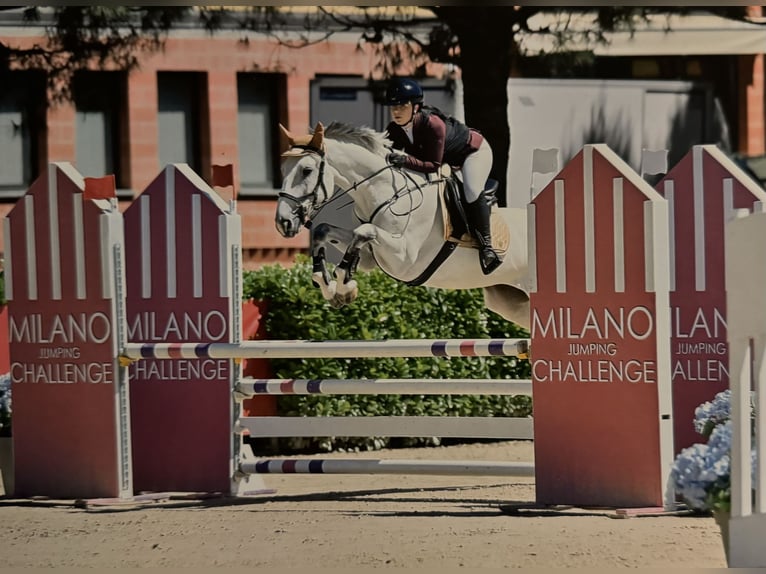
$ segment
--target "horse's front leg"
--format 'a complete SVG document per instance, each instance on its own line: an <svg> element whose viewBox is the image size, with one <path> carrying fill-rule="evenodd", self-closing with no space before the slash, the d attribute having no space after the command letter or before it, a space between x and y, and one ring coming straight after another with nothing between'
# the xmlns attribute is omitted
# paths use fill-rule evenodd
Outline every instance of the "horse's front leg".
<svg viewBox="0 0 766 574"><path fill-rule="evenodd" d="M334 273L337 284L334 305L339 306L349 304L358 297L358 289L357 282L352 278L359 264L362 249L371 242L376 240L378 236L377 227L372 224L367 223L359 226L352 231L353 236L344 255L342 260L336 268Z"/></svg>
<svg viewBox="0 0 766 574"><path fill-rule="evenodd" d="M326 253L326 247L328 243L338 247L341 251L351 242L353 235L351 230L340 228L327 223L321 223L314 228L312 238L313 242L312 249L312 283L321 290L323 298L328 301L334 306L338 306L336 302L336 289L337 283L331 276L327 268Z"/></svg>

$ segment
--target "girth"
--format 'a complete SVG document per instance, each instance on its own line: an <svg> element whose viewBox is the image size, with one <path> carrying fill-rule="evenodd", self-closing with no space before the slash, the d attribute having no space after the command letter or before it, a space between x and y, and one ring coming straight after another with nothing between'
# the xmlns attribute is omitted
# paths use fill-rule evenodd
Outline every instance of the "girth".
<svg viewBox="0 0 766 574"><path fill-rule="evenodd" d="M462 182L453 176L445 180L444 200L450 217L451 229L450 237L446 240L435 257L419 276L405 283L409 286L419 286L426 282L454 251L463 235L469 231L468 221L464 206L464 195L462 191ZM486 194L491 204L497 201L495 195L498 185L497 181L490 179L482 193Z"/></svg>

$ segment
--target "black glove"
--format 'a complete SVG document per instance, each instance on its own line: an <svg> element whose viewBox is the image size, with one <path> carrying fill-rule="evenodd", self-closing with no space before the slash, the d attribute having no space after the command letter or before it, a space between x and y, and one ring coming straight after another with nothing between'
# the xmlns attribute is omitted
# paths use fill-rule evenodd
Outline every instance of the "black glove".
<svg viewBox="0 0 766 574"><path fill-rule="evenodd" d="M403 154L394 152L389 152L386 157L386 161L393 166L399 168L403 167L405 164L407 155Z"/></svg>

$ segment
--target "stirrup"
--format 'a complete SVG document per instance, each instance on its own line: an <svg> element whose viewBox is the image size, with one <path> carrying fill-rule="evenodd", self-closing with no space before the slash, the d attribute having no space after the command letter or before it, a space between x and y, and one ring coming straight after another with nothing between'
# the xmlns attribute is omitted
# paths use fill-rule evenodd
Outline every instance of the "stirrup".
<svg viewBox="0 0 766 574"><path fill-rule="evenodd" d="M490 247L484 247L480 249L479 254L480 266L484 275L490 274L502 264L502 260L495 250Z"/></svg>

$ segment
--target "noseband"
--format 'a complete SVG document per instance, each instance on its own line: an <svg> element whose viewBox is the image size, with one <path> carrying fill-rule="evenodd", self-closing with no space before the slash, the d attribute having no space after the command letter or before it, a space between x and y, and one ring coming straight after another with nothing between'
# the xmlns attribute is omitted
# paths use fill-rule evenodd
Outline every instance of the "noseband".
<svg viewBox="0 0 766 574"><path fill-rule="evenodd" d="M328 201L330 195L327 190L324 181L324 176L326 160L324 150L306 145L293 145L291 149L297 148L302 149L307 153L313 153L319 155L320 159L318 181L311 192L300 197L296 197L280 190L278 197L287 201L295 205L295 209L303 225L307 228L311 228L312 220ZM324 193L324 198L321 202L316 203L319 189Z"/></svg>

